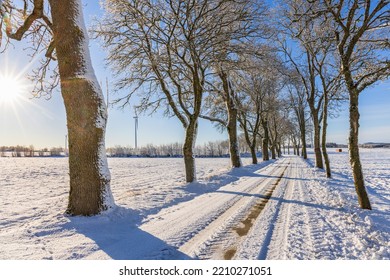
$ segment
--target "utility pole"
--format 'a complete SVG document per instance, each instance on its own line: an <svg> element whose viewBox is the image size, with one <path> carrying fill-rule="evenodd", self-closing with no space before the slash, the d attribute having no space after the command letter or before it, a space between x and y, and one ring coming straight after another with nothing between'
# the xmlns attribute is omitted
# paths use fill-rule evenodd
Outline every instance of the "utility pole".
<svg viewBox="0 0 390 280"><path fill-rule="evenodd" d="M137 142L137 138L138 124L138 116L135 110L135 116L133 117L135 121L135 147L136 153L138 148Z"/></svg>

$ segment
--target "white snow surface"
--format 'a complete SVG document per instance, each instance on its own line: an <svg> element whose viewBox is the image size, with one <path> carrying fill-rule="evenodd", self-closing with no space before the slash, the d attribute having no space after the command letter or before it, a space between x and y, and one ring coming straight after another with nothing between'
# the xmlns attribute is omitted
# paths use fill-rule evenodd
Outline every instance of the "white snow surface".
<svg viewBox="0 0 390 280"><path fill-rule="evenodd" d="M309 154L309 162L298 157L286 155L280 159L255 165L249 164L251 159L243 158L245 166L239 169L229 169L229 158L196 159L198 183L184 184L183 159L108 158L112 176L111 187L117 205L114 209L94 217L71 217L65 215L68 191L68 175L67 158L0 158L0 259L231 259L390 259L390 150L361 150L362 160L367 188L374 211L361 210L358 205L349 164L347 152L337 153L330 150L330 157L333 169L333 179L326 179L324 172L313 167L314 163L313 155Z"/></svg>

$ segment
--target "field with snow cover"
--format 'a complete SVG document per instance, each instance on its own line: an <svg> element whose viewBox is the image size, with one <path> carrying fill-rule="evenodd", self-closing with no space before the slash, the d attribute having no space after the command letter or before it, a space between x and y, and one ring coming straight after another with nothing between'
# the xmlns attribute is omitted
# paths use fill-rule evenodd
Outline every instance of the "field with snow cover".
<svg viewBox="0 0 390 280"><path fill-rule="evenodd" d="M112 181L112 190L118 208L96 217L68 217L63 214L66 208L68 191L67 158L0 158L0 259L390 259L390 150L362 150L362 158L368 190L374 210L366 211L359 209L354 191L347 153L330 153L334 177L330 180L326 179L323 172L313 168L313 154L308 162L292 156L254 166L248 164L250 159L244 159L245 167L238 170L229 170L229 159L197 159L198 183L184 184L182 159L109 159Z"/></svg>

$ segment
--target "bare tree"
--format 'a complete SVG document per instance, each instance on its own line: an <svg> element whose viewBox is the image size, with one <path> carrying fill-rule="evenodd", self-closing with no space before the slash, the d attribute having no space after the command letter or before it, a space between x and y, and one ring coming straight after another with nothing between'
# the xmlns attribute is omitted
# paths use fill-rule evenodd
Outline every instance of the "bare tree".
<svg viewBox="0 0 390 280"><path fill-rule="evenodd" d="M339 58L341 72L346 83L346 87L349 93L350 108L349 106L350 121L349 146L350 162L352 167L356 191L357 193L360 206L364 209L371 209L371 205L365 188L362 169L360 159L358 143L359 127L359 95L368 87L380 80L390 77L390 63L388 53L390 49L389 38L390 40L390 1L382 0L373 2L368 0L362 1L355 0L351 1L342 1L324 0L324 21L331 21L332 26L334 26L334 40Z"/></svg>
<svg viewBox="0 0 390 280"><path fill-rule="evenodd" d="M286 63L290 65L295 71L294 76L299 77L305 90L307 103L308 103L314 128L314 147L316 167L323 169L324 168L321 150L320 131L321 131L320 120L322 105L324 97L318 90L317 79L318 74L317 73L314 66L315 60L315 56L307 44L303 44L301 52L299 55L294 55L291 49L287 45L285 40L282 40L281 45L281 50L284 54L286 58ZM290 24L288 27L293 28Z"/></svg>
<svg viewBox="0 0 390 280"><path fill-rule="evenodd" d="M131 93L118 100L123 105L129 104L131 96L137 92L141 97L140 110L152 112L160 108L165 108L166 115L178 117L185 130L185 138L183 149L187 183L196 180L194 155L193 148L195 144L199 118L206 89L206 77L218 62L214 60L222 53L226 52L226 41L234 39L241 40L243 25L248 24L245 20L251 8L251 1L219 0L208 1L204 0L184 1L162 0L155 1L143 0L108 0L105 6L107 14L94 28L94 34L103 38L105 47L111 51L107 61L114 67L118 75L118 89L126 87L131 89Z"/></svg>
<svg viewBox="0 0 390 280"><path fill-rule="evenodd" d="M235 102L236 98L236 94L227 72L221 67L217 74L220 78L222 83L223 93L224 91L223 97L225 102L227 114L227 118L226 127L228 132L229 138L229 149L232 167L241 167L242 163L240 157L238 144L237 125L238 109Z"/></svg>
<svg viewBox="0 0 390 280"><path fill-rule="evenodd" d="M305 84L304 78L301 82L305 85L306 93L310 92L307 99L310 108L313 121L314 131L314 141L316 158L316 166L323 167L322 160L320 161L321 150L325 164L327 178L331 177L330 161L327 152L326 144L328 120L329 106L333 99L339 99L341 84L340 74L334 54L335 49L332 38L333 27L329 22L325 22L312 16L312 14L304 12L312 8L320 6L320 1L307 1L285 0L286 7L284 13L285 19L281 21L287 34L292 38L297 40L301 48L306 62L301 70L299 66L302 65L288 52L286 47L283 48L291 63L302 78L304 77L303 72L308 77L309 83ZM322 134L320 137L320 124L322 121ZM320 142L322 148L320 149ZM320 162L320 166L317 163Z"/></svg>
<svg viewBox="0 0 390 280"><path fill-rule="evenodd" d="M217 95L207 99L206 106L208 111L200 117L217 123L217 126L221 126L227 129L229 139L230 155L231 163L233 167L239 167L242 165L239 153L237 130L238 110L238 105L236 104L237 96L237 90L234 85L232 74L243 65L236 58L244 54L254 54L259 56L262 52L261 48L253 43L253 39L258 40L266 38L270 36L271 32L267 22L268 17L268 13L263 1L246 1L252 5L251 13L244 13L237 11L242 13L241 20L244 23L239 31L235 33L231 33L230 37L220 46L221 51L216 53L214 68L217 83L214 78L213 89L209 93ZM227 26L226 29L230 29L237 23L232 21L231 26ZM225 106L221 107L222 103Z"/></svg>
<svg viewBox="0 0 390 280"><path fill-rule="evenodd" d="M21 13L23 21L16 21L17 29L13 28L11 20L3 22L7 25L6 32L9 39L20 40L26 37L36 40L38 45L43 44L48 61L58 60L59 73L61 80L61 91L66 110L69 141L69 164L70 186L69 200L67 212L72 215L94 215L106 210L114 205L113 199L110 188L110 174L105 153L105 132L107 116L103 95L91 64L88 46L88 37L85 27L82 11L82 4L80 0L48 0L35 0L31 1L23 1L21 9L12 3L18 1L6 1L1 10L3 15L10 9ZM51 41L47 44L39 32L43 32L43 36L50 35ZM51 15L46 14L45 3L50 9ZM44 64L42 69L46 69Z"/></svg>
<svg viewBox="0 0 390 280"><path fill-rule="evenodd" d="M244 138L250 150L252 158L252 164L257 164L258 162L256 153L257 145L257 141L260 133L261 117L262 112L260 106L260 96L253 93L249 95L245 93L244 95L240 97L239 113L238 119L242 130L244 134Z"/></svg>
<svg viewBox="0 0 390 280"><path fill-rule="evenodd" d="M218 68L216 75L218 77L218 81L214 81L211 85L210 93L205 100L205 105L203 109L204 113L201 114L200 117L215 123L218 129L221 128L226 129L228 133L229 143L229 151L231 163L233 167L237 168L242 166L239 150L237 126L238 116L238 108L236 102L237 94L231 81L228 69L224 69L221 65Z"/></svg>
<svg viewBox="0 0 390 280"><path fill-rule="evenodd" d="M326 169L326 174L327 178L331 178L331 167L326 145L327 141L327 130L328 124L329 112L331 108L330 103L333 101L342 100L342 95L340 91L342 87L340 73L336 67L335 69L335 62L330 55L334 52L331 49L331 44L328 42L320 42L320 50L315 57L313 66L314 66L321 82L321 88L323 97L324 95L322 110L322 134L321 139L322 147L322 151Z"/></svg>
<svg viewBox="0 0 390 280"><path fill-rule="evenodd" d="M307 133L307 129L306 125L308 120L306 116L307 114L307 102L305 96L305 91L302 83L299 78L291 78L288 83L287 88L290 106L294 116L296 120L297 126L299 129L299 133L301 140L302 146L302 150L301 154L304 159L307 159L307 145L306 141Z"/></svg>
<svg viewBox="0 0 390 280"><path fill-rule="evenodd" d="M390 33L390 1L382 0L373 2L369 0L359 0L343 1L333 0L313 1L305 0L298 3L293 12L296 19L305 25L310 25L314 22L320 22L321 26L331 27L323 39L333 44L339 68L349 95L349 107L350 121L349 144L350 161L353 173L355 186L360 206L364 209L372 209L365 187L358 146L359 124L359 95L368 87L383 79L387 79L390 75L389 51L390 47L389 41Z"/></svg>
<svg viewBox="0 0 390 280"><path fill-rule="evenodd" d="M237 88L241 93L237 100L237 104L239 104L239 123L244 132L245 138L252 155L252 163L257 164L256 150L258 137L262 137L262 146L263 160L269 160L269 155L268 153L270 141L270 119L277 110L277 97L280 85L279 86L278 72L275 68L275 57L270 56L266 58L259 59L252 56L244 56L242 59L246 61L246 65L243 69L237 72Z"/></svg>
<svg viewBox="0 0 390 280"><path fill-rule="evenodd" d="M358 141L359 123L359 95L368 87L380 80L388 78L390 74L390 66L388 52L390 48L389 45L390 23L389 1L376 1L374 4L369 1L323 1L318 4L308 3L309 8L308 13L312 18L321 20L323 24L332 26L331 40L336 50L341 74L344 79L346 88L349 94L350 109L349 107L350 119L349 148L350 156L350 161L353 172L355 186L360 206L365 209L371 209L371 207L367 193L365 189L363 176L359 153Z"/></svg>

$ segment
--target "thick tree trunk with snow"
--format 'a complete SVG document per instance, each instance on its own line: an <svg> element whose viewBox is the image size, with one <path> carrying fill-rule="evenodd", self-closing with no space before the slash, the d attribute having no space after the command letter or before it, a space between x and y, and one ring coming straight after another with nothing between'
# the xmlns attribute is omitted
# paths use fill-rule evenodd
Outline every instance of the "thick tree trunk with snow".
<svg viewBox="0 0 390 280"><path fill-rule="evenodd" d="M52 15L56 52L58 59L62 95L66 109L69 145L69 164L70 186L69 200L67 212L72 215L95 215L113 206L113 200L110 188L110 176L105 153L105 133L107 114L103 96L91 65L88 47L88 39L82 15L82 4L80 0L49 0Z"/></svg>
<svg viewBox="0 0 390 280"><path fill-rule="evenodd" d="M360 116L358 108L358 92L353 90L354 89L349 89L350 93L350 105L349 109L350 117L350 122L349 145L350 163L351 163L354 180L354 183L358 198L359 203L362 208L371 210L371 206L368 195L366 191L364 183L364 179L362 169L359 152L358 142L359 124L359 118Z"/></svg>
<svg viewBox="0 0 390 280"><path fill-rule="evenodd" d="M185 140L183 146L183 152L185 168L185 172L186 182L189 183L196 181L196 173L195 156L193 152L193 147L194 149L197 133L197 125L198 127L197 119L193 118L191 118L188 126L186 129L185 136Z"/></svg>

